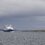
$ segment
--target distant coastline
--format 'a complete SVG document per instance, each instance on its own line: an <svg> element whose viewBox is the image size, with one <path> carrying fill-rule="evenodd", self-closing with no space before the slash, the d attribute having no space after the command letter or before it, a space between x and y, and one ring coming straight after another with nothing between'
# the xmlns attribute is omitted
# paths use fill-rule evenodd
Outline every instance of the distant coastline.
<svg viewBox="0 0 45 45"><path fill-rule="evenodd" d="M24 30L21 32L45 32L45 30Z"/></svg>

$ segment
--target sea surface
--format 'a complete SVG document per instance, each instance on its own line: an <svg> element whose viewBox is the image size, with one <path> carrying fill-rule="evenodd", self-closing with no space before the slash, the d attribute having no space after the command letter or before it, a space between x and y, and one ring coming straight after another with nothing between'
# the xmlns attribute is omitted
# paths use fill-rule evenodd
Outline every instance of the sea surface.
<svg viewBox="0 0 45 45"><path fill-rule="evenodd" d="M0 32L0 45L45 45L45 32Z"/></svg>

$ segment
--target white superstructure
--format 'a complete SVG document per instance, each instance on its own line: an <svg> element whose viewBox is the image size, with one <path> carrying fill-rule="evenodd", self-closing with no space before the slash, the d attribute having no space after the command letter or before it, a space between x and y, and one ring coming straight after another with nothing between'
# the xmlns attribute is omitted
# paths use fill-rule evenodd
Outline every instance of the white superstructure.
<svg viewBox="0 0 45 45"><path fill-rule="evenodd" d="M5 25L5 30L9 30L9 29L13 30L14 28L13 29L12 25Z"/></svg>

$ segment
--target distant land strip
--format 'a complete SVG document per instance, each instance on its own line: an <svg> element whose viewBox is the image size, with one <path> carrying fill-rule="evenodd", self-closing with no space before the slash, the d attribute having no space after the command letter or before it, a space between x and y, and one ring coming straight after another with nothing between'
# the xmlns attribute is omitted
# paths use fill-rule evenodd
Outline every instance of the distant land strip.
<svg viewBox="0 0 45 45"><path fill-rule="evenodd" d="M45 32L45 30L24 30L21 32Z"/></svg>

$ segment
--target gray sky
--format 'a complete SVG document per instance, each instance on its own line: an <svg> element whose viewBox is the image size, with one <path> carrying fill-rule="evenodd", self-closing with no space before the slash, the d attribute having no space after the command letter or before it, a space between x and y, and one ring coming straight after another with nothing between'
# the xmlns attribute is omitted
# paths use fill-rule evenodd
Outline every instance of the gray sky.
<svg viewBox="0 0 45 45"><path fill-rule="evenodd" d="M0 0L0 25L8 24L12 24L15 25L17 29L45 29L45 0Z"/></svg>

